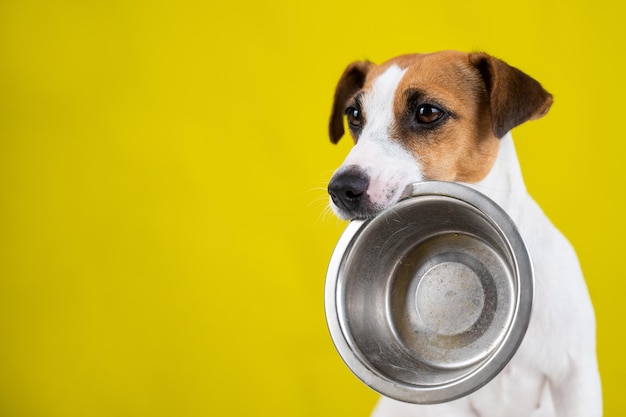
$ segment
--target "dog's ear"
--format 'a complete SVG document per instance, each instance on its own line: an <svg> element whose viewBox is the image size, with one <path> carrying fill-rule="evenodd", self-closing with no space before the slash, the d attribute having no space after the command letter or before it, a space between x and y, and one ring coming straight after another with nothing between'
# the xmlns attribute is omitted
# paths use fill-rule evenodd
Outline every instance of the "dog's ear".
<svg viewBox="0 0 626 417"><path fill-rule="evenodd" d="M552 105L553 99L551 94L544 90L540 83L524 73L500 60L484 53L471 53L469 57L470 63L478 69L485 83L490 102L493 131L499 139L514 127L528 120L538 119L546 114Z"/></svg>
<svg viewBox="0 0 626 417"><path fill-rule="evenodd" d="M359 61L351 64L346 68L339 81L336 87L332 109L329 124L329 134L331 142L335 144L340 140L344 133L344 125L343 120L344 112L347 101L363 87L368 72L374 64L367 61Z"/></svg>

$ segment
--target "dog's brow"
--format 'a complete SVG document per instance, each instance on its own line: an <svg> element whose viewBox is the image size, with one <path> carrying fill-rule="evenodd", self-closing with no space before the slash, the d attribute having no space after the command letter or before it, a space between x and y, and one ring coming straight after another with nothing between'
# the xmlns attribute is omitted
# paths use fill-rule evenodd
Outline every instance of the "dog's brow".
<svg viewBox="0 0 626 417"><path fill-rule="evenodd" d="M419 101L423 100L426 94L421 90L419 89L409 89L405 92L406 102L408 107L410 108L418 104Z"/></svg>
<svg viewBox="0 0 626 417"><path fill-rule="evenodd" d="M440 104L439 101L430 96L427 92L421 89L411 88L413 89L409 89L405 92L406 102L406 107L407 111L411 112L415 112L420 104L427 102L433 101L434 103Z"/></svg>
<svg viewBox="0 0 626 417"><path fill-rule="evenodd" d="M362 101L364 93L363 92L360 92L354 97L354 101L356 105L360 108L362 108Z"/></svg>
<svg viewBox="0 0 626 417"><path fill-rule="evenodd" d="M456 118L457 114L447 105L446 100L441 99L438 97L432 95L421 89L413 88L414 89L409 89L405 92L406 102L406 112L411 113L416 112L419 106L420 105L426 103L440 107L444 110L447 111L449 116Z"/></svg>

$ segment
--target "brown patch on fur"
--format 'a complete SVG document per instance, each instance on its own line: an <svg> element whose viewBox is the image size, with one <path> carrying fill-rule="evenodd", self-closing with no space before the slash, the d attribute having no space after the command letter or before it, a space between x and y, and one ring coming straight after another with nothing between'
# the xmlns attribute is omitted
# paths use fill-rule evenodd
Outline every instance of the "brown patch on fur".
<svg viewBox="0 0 626 417"><path fill-rule="evenodd" d="M366 61L360 62L353 63L348 66L342 75L336 87L331 115L329 123L329 135L332 143L336 143L340 140L344 133L343 117L348 101L359 91L363 88L368 73L375 65Z"/></svg>
<svg viewBox="0 0 626 417"><path fill-rule="evenodd" d="M391 60L400 66L408 69L398 89L394 104L395 123L393 136L414 154L421 166L425 177L434 180L476 182L484 178L492 167L498 152L499 141L491 129L491 117L487 91L477 70L470 64L466 54L452 51L433 54L401 57L399 61ZM417 129L414 123L414 115L408 108L406 91L419 92L419 103L430 104L440 108L446 112L447 116L446 120L434 129Z"/></svg>
<svg viewBox="0 0 626 417"><path fill-rule="evenodd" d="M533 120L544 116L551 107L553 100L552 95L545 91L539 83L516 68L509 65L502 61L483 53L473 53L468 56L470 61L480 72L490 96L490 104L493 117L492 124L496 136L501 137L514 127L528 120Z"/></svg>

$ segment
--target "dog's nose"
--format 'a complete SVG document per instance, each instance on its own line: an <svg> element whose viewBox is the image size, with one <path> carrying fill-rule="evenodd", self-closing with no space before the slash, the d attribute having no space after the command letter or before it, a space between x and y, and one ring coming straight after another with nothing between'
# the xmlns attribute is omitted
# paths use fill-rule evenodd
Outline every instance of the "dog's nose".
<svg viewBox="0 0 626 417"><path fill-rule="evenodd" d="M334 175L328 186L328 192L334 204L341 209L349 211L353 211L358 210L366 196L366 192L370 181L369 176L361 170L355 167Z"/></svg>

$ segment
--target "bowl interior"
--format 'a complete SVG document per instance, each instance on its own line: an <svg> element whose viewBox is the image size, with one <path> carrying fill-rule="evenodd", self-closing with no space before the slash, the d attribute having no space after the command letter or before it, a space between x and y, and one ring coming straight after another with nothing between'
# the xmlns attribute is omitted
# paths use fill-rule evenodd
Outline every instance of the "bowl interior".
<svg viewBox="0 0 626 417"><path fill-rule="evenodd" d="M343 254L336 276L334 300L339 328L348 349L338 349L349 365L359 362L359 366L351 366L352 370L373 388L391 397L412 402L439 402L458 397L483 385L508 362L509 356L494 361L515 323L520 291L519 272L516 257L507 237L493 219L473 205L454 197L438 195L420 195L400 202L395 207L364 223L354 235Z"/></svg>

